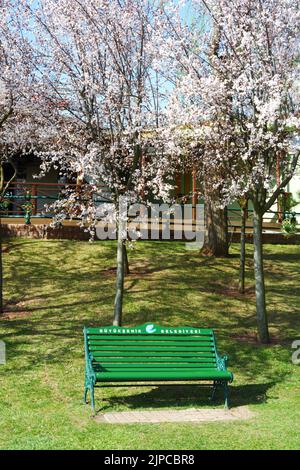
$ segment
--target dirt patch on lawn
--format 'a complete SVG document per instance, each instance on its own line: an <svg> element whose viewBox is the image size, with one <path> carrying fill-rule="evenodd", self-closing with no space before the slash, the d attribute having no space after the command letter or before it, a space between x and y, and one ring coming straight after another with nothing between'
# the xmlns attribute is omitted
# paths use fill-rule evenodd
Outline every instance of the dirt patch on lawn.
<svg viewBox="0 0 300 470"><path fill-rule="evenodd" d="M217 284L212 283L212 288L208 290L216 294L222 295L240 300L251 299L255 298L255 292L253 287L249 287L245 289L245 293L244 294L240 293L238 287L234 286L230 286L222 284L216 283Z"/></svg>
<svg viewBox="0 0 300 470"><path fill-rule="evenodd" d="M255 345L262 346L262 345L259 340L258 335L254 332L245 332L247 333L230 335L231 338L235 340L243 343ZM270 335L270 343L264 346L282 345L284 343L283 342L278 336L274 335Z"/></svg>
<svg viewBox="0 0 300 470"><path fill-rule="evenodd" d="M2 315L0 315L0 321L3 320L9 320L20 319L28 317L32 315L32 312L28 311L23 311L19 310L21 311L8 312L10 311L4 311Z"/></svg>
<svg viewBox="0 0 300 470"><path fill-rule="evenodd" d="M115 268L108 268L106 269L101 271L101 276L109 277L115 275L116 275L117 269Z"/></svg>
<svg viewBox="0 0 300 470"><path fill-rule="evenodd" d="M229 410L219 409L196 409L194 408L182 410L133 411L123 412L102 413L95 417L95 421L100 423L121 424L143 423L147 424L152 423L172 423L189 422L193 423L212 422L229 421L244 420L253 418L255 414L249 410L248 406L241 406Z"/></svg>

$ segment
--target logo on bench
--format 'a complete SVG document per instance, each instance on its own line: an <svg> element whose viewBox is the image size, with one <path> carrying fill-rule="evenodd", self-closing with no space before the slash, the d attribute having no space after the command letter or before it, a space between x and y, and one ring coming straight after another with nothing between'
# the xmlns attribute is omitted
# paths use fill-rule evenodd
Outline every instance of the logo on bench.
<svg viewBox="0 0 300 470"><path fill-rule="evenodd" d="M153 324L149 324L148 326L147 324L146 331L147 333L152 334L150 333L155 333L156 329Z"/></svg>

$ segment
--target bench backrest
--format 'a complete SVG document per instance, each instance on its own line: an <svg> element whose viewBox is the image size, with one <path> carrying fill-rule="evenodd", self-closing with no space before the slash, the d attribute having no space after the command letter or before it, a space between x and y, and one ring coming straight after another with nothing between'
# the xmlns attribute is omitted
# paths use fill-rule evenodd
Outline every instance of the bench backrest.
<svg viewBox="0 0 300 470"><path fill-rule="evenodd" d="M218 358L214 333L212 329L206 329L187 327L164 327L149 323L139 326L126 328L109 326L105 327L84 329L86 356L91 359L94 364L119 368L121 364L124 367L147 369L153 367L153 362L157 366L166 367L167 363L177 368L190 367L217 368Z"/></svg>

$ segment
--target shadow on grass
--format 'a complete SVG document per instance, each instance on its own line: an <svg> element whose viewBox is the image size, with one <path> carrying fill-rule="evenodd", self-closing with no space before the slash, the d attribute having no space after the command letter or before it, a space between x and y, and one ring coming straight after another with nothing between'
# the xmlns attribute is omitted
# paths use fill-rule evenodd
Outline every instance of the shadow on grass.
<svg viewBox="0 0 300 470"><path fill-rule="evenodd" d="M17 314L18 313L27 312L29 313L37 311L47 311L47 315L51 317L51 310L59 310L67 308L70 308L78 306L97 304L101 301L102 302L106 300L112 302L114 298L113 294L106 297L96 298L87 302L85 299L84 303L81 301L71 303L67 303L55 305L36 306L24 307L12 307L9 303L6 313L8 314L13 313ZM43 299L47 298L43 295ZM76 294L76 292L73 293Z"/></svg>
<svg viewBox="0 0 300 470"><path fill-rule="evenodd" d="M294 253L281 253L277 252L275 253L271 253L267 251L267 252L264 253L264 259L267 260L271 260L277 262L275 263L285 262L283 263L290 262L295 263L300 261L300 253L292 252Z"/></svg>
<svg viewBox="0 0 300 470"><path fill-rule="evenodd" d="M95 393L96 403L104 403L97 412L104 412L109 409L113 408L117 405L136 410L147 407L157 409L176 406L185 407L201 407L220 406L224 405L224 396L221 388L218 388L214 401L211 401L211 386L198 384L190 385L158 385L152 384L153 388L142 393L137 385L130 385L125 387L133 387L137 388L137 392L129 396L122 395L122 389L125 385L121 385L101 385L96 388ZM268 392L277 382L267 382L236 386L230 385L230 407L233 408L241 406L264 404L267 400ZM101 388L105 389L109 387L118 388L114 394L108 397L103 397L103 392L101 395Z"/></svg>
<svg viewBox="0 0 300 470"><path fill-rule="evenodd" d="M40 286L41 296L46 301L47 297L51 295L52 291L47 294L44 289L47 284L66 291L71 294L72 286L75 287L74 294L90 290L89 286L91 282L98 282L100 290L106 279L101 278L101 271L96 264L97 260L97 243L93 247L95 250L90 259L85 252L84 247L85 242L77 241L55 240L31 240L25 239L21 242L10 242L9 258L5 257L4 260L9 266L9 278L8 276L6 265L4 271L6 278L6 283L7 289L11 292L9 300L16 304L16 301L25 299L27 301L35 300L36 296L32 295L32 288L36 288ZM100 248L100 261L102 256L114 264L115 254L114 245L109 243ZM87 265L89 266L88 273L86 269ZM85 251L89 254L88 250Z"/></svg>
<svg viewBox="0 0 300 470"><path fill-rule="evenodd" d="M175 326L197 326L215 328L220 353L230 355L229 370L238 376L231 387L231 398L232 406L263 403L266 399L269 389L283 381L289 373L290 353L286 340L295 336L300 324L296 313L299 308L298 295L299 283L295 278L299 273L299 254L266 253L265 258L270 266L266 271L266 276L271 285L268 290L274 296L273 305L269 309L271 325L279 330L280 336L277 346L263 346L239 342L237 338L256 330L254 303L252 299L238 299L230 297L222 287L236 283L238 265L235 257L220 260L195 257L176 244L141 245L132 264L135 275L127 279L124 307L124 321L126 326L137 325L149 322ZM2 329L1 338L7 343L8 363L2 370L8 374L21 374L30 370L33 374L40 365L53 366L76 360L76 382L82 380L84 369L83 338L82 331L83 325L94 326L111 324L113 308L115 256L115 244L96 244L92 246L83 243L27 241L13 247L7 256L6 281L7 291L14 300L19 300L21 305L13 306L11 312L20 310L33 312L33 316L0 321ZM195 385L170 387L166 384L141 393L138 386L131 396L121 390L110 396L97 389L96 399L100 404L103 396L105 408L122 403L130 408L179 406L209 406L210 390ZM223 395L219 390L215 404L222 407ZM282 305L284 298L288 299L288 307ZM290 283L278 282L287 278Z"/></svg>

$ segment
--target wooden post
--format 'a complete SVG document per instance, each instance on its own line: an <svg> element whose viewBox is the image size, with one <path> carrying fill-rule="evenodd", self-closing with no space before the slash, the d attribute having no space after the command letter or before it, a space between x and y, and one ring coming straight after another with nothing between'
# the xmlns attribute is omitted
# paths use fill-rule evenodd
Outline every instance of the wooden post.
<svg viewBox="0 0 300 470"><path fill-rule="evenodd" d="M76 185L76 193L77 191L78 195L80 195L82 187L82 183L83 183L84 176L82 172L81 172L77 174Z"/></svg>
<svg viewBox="0 0 300 470"><path fill-rule="evenodd" d="M240 248L240 258L239 281L239 292L243 294L245 293L245 273L246 251L246 223L248 216L248 198L241 198L239 202L241 209L241 225Z"/></svg>
<svg viewBox="0 0 300 470"><path fill-rule="evenodd" d="M197 189L197 180L196 173L195 169L193 169L192 176L192 214L193 222L197 221L196 220L196 206L198 202Z"/></svg>
<svg viewBox="0 0 300 470"><path fill-rule="evenodd" d="M31 187L32 205L32 215L36 215L37 213L37 184L39 183L33 183Z"/></svg>
<svg viewBox="0 0 300 470"><path fill-rule="evenodd" d="M145 161L145 157L143 153L141 151L141 177L142 181L141 188L141 198L144 202L145 196L145 184L144 171L145 166L146 168Z"/></svg>
<svg viewBox="0 0 300 470"><path fill-rule="evenodd" d="M267 314L266 310L265 287L264 277L263 258L262 226L262 212L258 210L254 204L253 221L253 231L254 253L254 267L255 281L256 303L257 321L259 338L261 343L266 344L270 342L268 326Z"/></svg>
<svg viewBox="0 0 300 470"><path fill-rule="evenodd" d="M276 182L278 187L279 187L281 183L280 170L280 158L281 157L277 156L276 165ZM283 213L282 202L280 199L280 195L277 200L278 221L280 223L282 223L283 219Z"/></svg>

